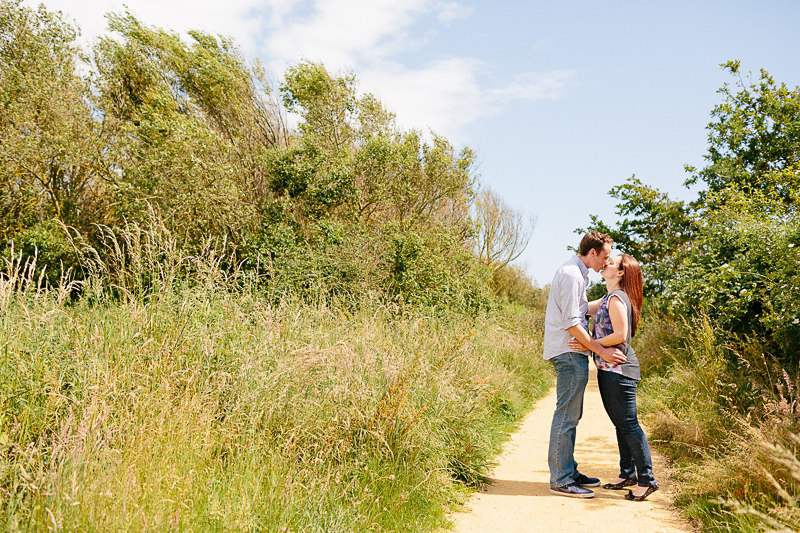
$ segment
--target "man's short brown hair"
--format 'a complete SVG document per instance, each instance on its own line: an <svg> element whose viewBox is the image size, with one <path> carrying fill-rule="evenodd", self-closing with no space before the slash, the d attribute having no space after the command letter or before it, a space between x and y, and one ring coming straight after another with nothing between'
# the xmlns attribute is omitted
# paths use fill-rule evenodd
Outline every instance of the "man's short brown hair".
<svg viewBox="0 0 800 533"><path fill-rule="evenodd" d="M613 245L613 240L609 235L595 231L590 231L584 235L584 236L581 240L579 248L579 255L586 256L594 248L599 254L607 243Z"/></svg>

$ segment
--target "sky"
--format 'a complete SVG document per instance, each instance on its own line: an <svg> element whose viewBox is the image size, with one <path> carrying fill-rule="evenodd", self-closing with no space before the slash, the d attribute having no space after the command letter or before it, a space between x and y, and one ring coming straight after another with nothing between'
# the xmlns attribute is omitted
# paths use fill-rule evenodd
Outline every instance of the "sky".
<svg viewBox="0 0 800 533"><path fill-rule="evenodd" d="M608 223L616 222L615 201L607 192L633 175L677 199L692 200L698 191L684 188L685 164L703 167L711 109L722 101L717 89L738 80L718 66L727 60L740 59L743 73L752 72L755 80L762 68L792 88L800 84L800 0L673 0L669 2L573 0L456 1L440 0L81 0L44 0L48 10L60 10L80 27L86 46L106 31L105 13L128 10L145 23L183 34L193 28L234 38L247 58L259 58L277 84L288 67L304 60L322 62L332 74L355 73L361 91L375 94L397 117L398 127L442 134L458 149L467 145L479 155L474 171L482 187L492 189L516 212L537 218L531 241L517 262L540 286L547 285L581 238L574 230L589 226L591 213Z"/></svg>

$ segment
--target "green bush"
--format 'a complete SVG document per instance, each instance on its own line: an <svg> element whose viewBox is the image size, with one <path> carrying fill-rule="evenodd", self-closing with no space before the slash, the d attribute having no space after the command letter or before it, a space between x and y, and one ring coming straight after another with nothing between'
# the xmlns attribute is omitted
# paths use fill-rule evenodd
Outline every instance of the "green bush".
<svg viewBox="0 0 800 533"><path fill-rule="evenodd" d="M528 307L545 307L547 299L547 291L536 286L529 276L525 273L523 269L513 265L506 265L505 267L495 271L493 275L492 284L493 289L496 295L508 302L516 303Z"/></svg>
<svg viewBox="0 0 800 533"><path fill-rule="evenodd" d="M388 289L392 297L405 303L461 312L476 312L494 306L494 298L489 287L489 272L477 262L472 251L459 246L458 238L445 228L421 233L390 229L385 234L387 250L384 264L389 274Z"/></svg>
<svg viewBox="0 0 800 533"><path fill-rule="evenodd" d="M46 220L35 224L18 233L0 254L7 264L13 260L29 261L34 262L39 273L39 282L45 286L57 287L62 281L69 279L81 279L83 275L78 253L74 248L65 227L56 220ZM0 272L7 270L0 265ZM12 254L17 257L12 258Z"/></svg>
<svg viewBox="0 0 800 533"><path fill-rule="evenodd" d="M796 268L800 261L800 225L793 212L775 211L770 214L768 200L760 203L758 199L728 191L724 205L710 214L691 246L686 249L684 259L668 283L662 299L670 312L678 316L705 314L715 321L722 336L731 333L742 336L755 335L767 340L771 352L791 366L800 360L800 278Z"/></svg>
<svg viewBox="0 0 800 533"><path fill-rule="evenodd" d="M777 524L797 524L795 499L786 495L800 493L800 471L797 467L797 437L800 409L798 405L799 378L796 369L786 370L785 363L765 351L765 338L740 336L716 330L708 317L674 321L654 307L646 312L636 348L642 362L645 376L641 389L640 405L651 442L669 456L675 466L673 475L679 482L678 502L691 517L701 519L706 531L762 531Z"/></svg>

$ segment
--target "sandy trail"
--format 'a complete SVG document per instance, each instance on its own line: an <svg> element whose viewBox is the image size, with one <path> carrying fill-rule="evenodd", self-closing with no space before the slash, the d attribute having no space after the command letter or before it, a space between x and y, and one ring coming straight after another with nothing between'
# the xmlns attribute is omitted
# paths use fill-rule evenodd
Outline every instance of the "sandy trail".
<svg viewBox="0 0 800 533"><path fill-rule="evenodd" d="M692 527L678 516L671 502L670 483L667 478L663 459L654 452L654 469L661 488L644 502L633 502L623 499L628 490L616 491L594 487L595 497L589 500L550 495L547 456L550 426L555 405L555 387L539 402L533 411L524 418L519 429L505 445L491 476L494 482L483 491L471 496L464 511L451 515L455 533L501 532L508 533L585 531L609 532L634 531L645 533L693 532ZM614 429L603 408L596 381L596 371L591 367L584 405L584 415L578 426L575 456L581 472L601 479L603 483L613 481L618 473L618 454Z"/></svg>

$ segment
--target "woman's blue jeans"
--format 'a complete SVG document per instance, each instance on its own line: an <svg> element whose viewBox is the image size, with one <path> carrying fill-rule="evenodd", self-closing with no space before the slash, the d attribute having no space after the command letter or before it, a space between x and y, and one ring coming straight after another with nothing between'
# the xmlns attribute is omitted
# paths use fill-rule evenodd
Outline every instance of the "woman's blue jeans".
<svg viewBox="0 0 800 533"><path fill-rule="evenodd" d="M638 485L644 487L649 486L655 481L653 471L651 455L647 438L639 424L637 416L636 397L637 381L611 371L598 370L598 383L601 396L605 409L615 427L620 457L620 472L619 477L625 479L638 479Z"/></svg>
<svg viewBox="0 0 800 533"><path fill-rule="evenodd" d="M577 424L582 416L584 393L588 380L588 357L583 354L572 352L567 352L550 359L554 367L557 379L556 384L557 403L552 422L549 445L548 460L550 471L550 488L558 488L572 483L580 475L574 457Z"/></svg>

